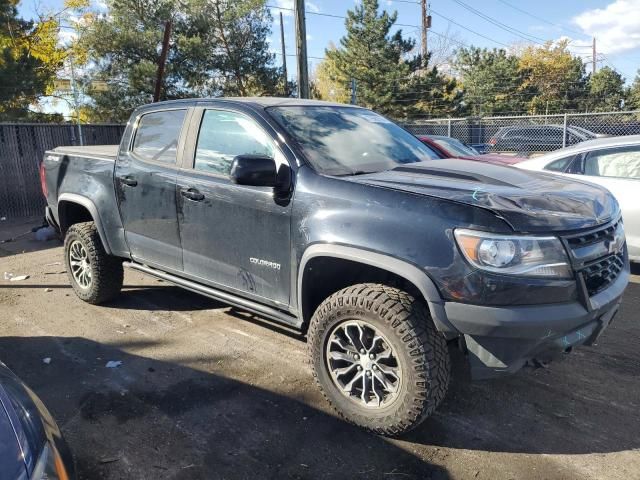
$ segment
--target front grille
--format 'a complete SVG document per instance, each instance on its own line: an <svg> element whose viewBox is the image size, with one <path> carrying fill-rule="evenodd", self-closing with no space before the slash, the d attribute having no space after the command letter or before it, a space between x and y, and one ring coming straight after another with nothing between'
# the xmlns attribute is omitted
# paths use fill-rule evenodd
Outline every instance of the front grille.
<svg viewBox="0 0 640 480"><path fill-rule="evenodd" d="M578 273L584 281L587 295L590 297L602 291L615 281L624 268L624 252L619 250L608 254L610 243L615 241L615 233L619 223L619 220L599 229L577 235L565 237L568 246L571 250Z"/></svg>
<svg viewBox="0 0 640 480"><path fill-rule="evenodd" d="M588 294L592 296L607 288L618 276L624 268L624 257L622 252L618 252L594 263L593 263L581 270Z"/></svg>
<svg viewBox="0 0 640 480"><path fill-rule="evenodd" d="M618 222L611 224L603 229L567 238L567 241L570 247L574 250L586 246L608 239L612 240L614 237L614 233L618 225Z"/></svg>

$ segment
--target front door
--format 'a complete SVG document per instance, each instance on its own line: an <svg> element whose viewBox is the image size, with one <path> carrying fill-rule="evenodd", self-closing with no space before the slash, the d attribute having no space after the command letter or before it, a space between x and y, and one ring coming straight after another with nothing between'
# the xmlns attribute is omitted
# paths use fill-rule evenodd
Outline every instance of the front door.
<svg viewBox="0 0 640 480"><path fill-rule="evenodd" d="M172 109L145 113L138 118L130 148L122 148L117 163L115 174L115 182L120 211L125 232L125 237L134 260L177 271L182 271L182 254L177 216L176 193L176 180L178 172L178 144L187 109Z"/></svg>
<svg viewBox="0 0 640 480"><path fill-rule="evenodd" d="M267 155L273 157L279 165L288 161L262 125L246 114L229 110L205 109L200 117L194 114L194 122L201 122L194 150L192 167L181 170L177 180L179 220L183 251L184 273L206 283L246 296L268 301L278 306L287 306L289 302L290 276L290 202L275 198L273 188L238 185L232 183L229 177L231 164L235 156L244 154Z"/></svg>

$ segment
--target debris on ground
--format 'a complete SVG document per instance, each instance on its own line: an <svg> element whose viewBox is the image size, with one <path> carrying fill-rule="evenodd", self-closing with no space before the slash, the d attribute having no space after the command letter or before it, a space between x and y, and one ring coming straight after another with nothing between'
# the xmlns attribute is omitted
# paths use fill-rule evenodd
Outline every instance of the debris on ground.
<svg viewBox="0 0 640 480"><path fill-rule="evenodd" d="M50 357L46 357L42 359L43 363L49 365L51 363L51 359Z"/></svg>
<svg viewBox="0 0 640 480"><path fill-rule="evenodd" d="M120 457L107 457L99 460L100 463L103 464L113 463L119 461L120 459Z"/></svg>
<svg viewBox="0 0 640 480"><path fill-rule="evenodd" d="M44 265L45 267L61 265L61 262L51 262L53 263L48 263Z"/></svg>
<svg viewBox="0 0 640 480"><path fill-rule="evenodd" d="M107 367L105 368L117 368L121 366L123 362L121 361L115 361L111 360L113 361L108 361L105 366Z"/></svg>
<svg viewBox="0 0 640 480"><path fill-rule="evenodd" d="M8 272L4 272L4 280L10 280L14 275L12 273Z"/></svg>
<svg viewBox="0 0 640 480"><path fill-rule="evenodd" d="M47 241L55 238L56 236L56 231L53 227L49 226L44 227L40 228L35 232L35 236L36 240L41 241Z"/></svg>
<svg viewBox="0 0 640 480"><path fill-rule="evenodd" d="M12 274L8 280L12 282L25 280L29 278L29 275L19 275L17 276L13 275ZM6 279L6 274L5 277Z"/></svg>
<svg viewBox="0 0 640 480"><path fill-rule="evenodd" d="M45 288L45 289L44 291L48 293L48 292L52 292L54 290L51 288Z"/></svg>
<svg viewBox="0 0 640 480"><path fill-rule="evenodd" d="M28 230L30 231L27 231L14 237L8 238L0 241L0 244L8 243L13 242L32 233L32 230Z"/></svg>

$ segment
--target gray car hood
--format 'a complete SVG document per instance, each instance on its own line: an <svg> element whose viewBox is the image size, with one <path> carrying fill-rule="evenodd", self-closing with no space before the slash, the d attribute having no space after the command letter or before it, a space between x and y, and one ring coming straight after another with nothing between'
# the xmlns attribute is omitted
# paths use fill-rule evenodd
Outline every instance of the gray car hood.
<svg viewBox="0 0 640 480"><path fill-rule="evenodd" d="M523 170L511 167L457 159L442 159L404 165L388 171L342 178L355 182L422 195L426 195L489 209L506 220L514 230L521 232L535 232L573 230L592 227L605 223L619 216L619 207L613 195L604 188L591 184L548 174Z"/></svg>

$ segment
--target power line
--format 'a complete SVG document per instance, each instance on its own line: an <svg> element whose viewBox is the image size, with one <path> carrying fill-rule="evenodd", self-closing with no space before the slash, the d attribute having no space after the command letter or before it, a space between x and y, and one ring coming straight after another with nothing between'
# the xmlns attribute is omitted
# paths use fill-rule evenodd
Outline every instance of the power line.
<svg viewBox="0 0 640 480"><path fill-rule="evenodd" d="M575 33L583 36L587 36L585 33L576 31L555 23L551 22L548 20L533 14L504 0L497 0L513 9L518 11L530 17L548 24L569 32Z"/></svg>
<svg viewBox="0 0 640 480"><path fill-rule="evenodd" d="M536 40L542 41L544 43L548 40L527 33L517 29L509 26L487 15L464 2L460 0L452 0L457 4L494 25L512 34L524 39L528 41L532 41L535 43L540 43Z"/></svg>
<svg viewBox="0 0 640 480"><path fill-rule="evenodd" d="M346 20L348 18L342 15L330 14L321 12L317 12L307 11L305 15L313 15L334 18ZM267 8L272 8L280 10L291 11L293 12L295 10L293 8L283 7L271 5L266 5ZM416 25L405 24L396 22L394 25L397 26L413 28L421 28L420 26ZM409 3L415 3L413 2L406 2Z"/></svg>
<svg viewBox="0 0 640 480"><path fill-rule="evenodd" d="M441 14L437 12L431 7L431 12L444 19L476 35L503 46L509 48L511 47L508 45L478 32L467 27L446 16Z"/></svg>

